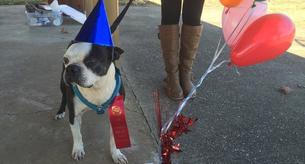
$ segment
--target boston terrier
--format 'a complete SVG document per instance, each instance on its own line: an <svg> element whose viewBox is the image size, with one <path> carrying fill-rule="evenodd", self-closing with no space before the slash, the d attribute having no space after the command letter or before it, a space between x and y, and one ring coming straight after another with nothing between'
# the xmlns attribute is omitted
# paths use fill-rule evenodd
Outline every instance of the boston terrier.
<svg viewBox="0 0 305 164"><path fill-rule="evenodd" d="M69 120L73 138L72 158L76 160L83 159L85 154L81 132L81 123L82 115L87 111L93 109L88 109L88 104L84 103L83 99L78 95L80 94L89 102L93 104L103 104L110 101L117 92L118 90L117 79L118 71L115 66L114 61L118 60L120 56L124 51L117 47L113 46L111 35L116 29L127 11L128 8L132 2L131 0L129 2L110 28L108 24L106 12L102 0L99 0L96 6L87 19L75 40L70 43L63 59L63 70L61 76L61 82L60 86L62 94L62 99L60 108L55 117L56 120L64 118L66 105L69 111ZM110 151L113 161L118 164L124 164L128 163L127 159L116 146L112 130L110 125ZM121 84L118 93L124 97L124 89ZM75 92L75 86L79 92Z"/></svg>
<svg viewBox="0 0 305 164"><path fill-rule="evenodd" d="M89 110L86 105L81 102L74 94L71 88L71 84L77 85L82 95L89 101L95 104L102 104L110 98L115 88L116 83L115 80L115 69L114 61L119 59L120 56L123 52L123 50L117 47L105 47L84 42L77 42L70 45L64 55L63 62L64 62L60 86L62 94L62 100L60 108L55 117L56 120L64 118L66 105L69 110L69 120L73 138L72 158L76 160L83 159L85 154L81 132L81 120L83 113ZM122 164L127 164L127 159L115 145L112 130L110 127L110 152L115 163ZM120 94L124 95L124 88L122 87L120 91Z"/></svg>

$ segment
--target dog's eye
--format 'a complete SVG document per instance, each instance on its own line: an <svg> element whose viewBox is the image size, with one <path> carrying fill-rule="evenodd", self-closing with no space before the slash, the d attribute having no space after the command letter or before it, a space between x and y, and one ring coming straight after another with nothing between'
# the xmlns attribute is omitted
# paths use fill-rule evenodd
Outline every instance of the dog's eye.
<svg viewBox="0 0 305 164"><path fill-rule="evenodd" d="M86 62L85 60L85 65L86 65L90 67L94 66L96 63L96 61L92 60L87 60Z"/></svg>
<svg viewBox="0 0 305 164"><path fill-rule="evenodd" d="M69 63L69 59L65 57L64 58L63 60L65 65L67 65Z"/></svg>

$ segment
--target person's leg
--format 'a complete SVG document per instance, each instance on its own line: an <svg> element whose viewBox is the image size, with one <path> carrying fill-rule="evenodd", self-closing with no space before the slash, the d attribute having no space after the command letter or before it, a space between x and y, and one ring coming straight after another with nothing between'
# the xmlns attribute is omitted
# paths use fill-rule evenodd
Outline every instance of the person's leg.
<svg viewBox="0 0 305 164"><path fill-rule="evenodd" d="M183 90L184 96L187 96L191 90L194 86L191 80L192 76L192 69L193 61L195 60L201 36L202 31L201 18L202 11L204 3L204 0L185 0L183 6L183 23L181 33L181 43L180 56L179 73L181 86Z"/></svg>
<svg viewBox="0 0 305 164"><path fill-rule="evenodd" d="M165 65L165 69L167 73L165 91L168 97L175 100L179 100L183 98L183 93L182 89L180 85L179 76L179 71L178 67L179 63L179 30L180 32L179 22L181 7L181 0L162 0L161 4L162 14L162 19L161 24L159 27L160 41Z"/></svg>
<svg viewBox="0 0 305 164"><path fill-rule="evenodd" d="M161 0L161 24L164 25L175 25L179 24L181 9L181 1L183 0Z"/></svg>
<svg viewBox="0 0 305 164"><path fill-rule="evenodd" d="M204 1L206 0L185 0L183 3L183 10L182 12L183 24L193 26L197 26L201 25L201 17L204 4Z"/></svg>

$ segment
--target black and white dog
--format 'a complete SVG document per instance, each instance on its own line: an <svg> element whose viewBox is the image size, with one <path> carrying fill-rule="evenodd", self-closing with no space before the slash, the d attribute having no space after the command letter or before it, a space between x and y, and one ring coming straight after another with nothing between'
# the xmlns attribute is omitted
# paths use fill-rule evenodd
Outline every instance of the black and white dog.
<svg viewBox="0 0 305 164"><path fill-rule="evenodd" d="M73 84L77 84L82 95L87 98L87 100L95 104L102 104L110 98L115 88L116 83L115 80L115 70L114 61L118 59L123 52L123 50L117 47L106 47L83 42L77 42L71 44L64 55L64 65L61 80L62 101L60 108L55 117L55 119L62 119L65 114L65 107L67 106L69 110L69 118L74 144L73 142L72 158L79 160L84 158L85 153L80 128L81 130L81 119L84 112L87 111L86 107L78 98L74 96L70 86ZM127 159L115 145L111 127L110 129L110 152L115 163L122 164L127 163Z"/></svg>
<svg viewBox="0 0 305 164"><path fill-rule="evenodd" d="M97 45L92 43L72 41L64 55L64 59L63 70L61 76L61 82L62 100L60 108L55 117L56 120L64 118L66 105L69 110L69 120L73 138L72 158L76 160L83 159L85 154L81 132L81 119L84 112L88 110L86 105L75 95L71 85L77 85L80 94L93 104L103 104L111 98L116 88L116 69L114 63L114 61L119 59L120 55L125 51L117 47L110 47ZM110 127L110 151L113 161L118 164L124 164L128 163L127 159L116 146L115 143L112 130ZM111 27L111 33L113 33L116 29L126 13L133 0L129 0L128 3L114 22ZM124 89L122 85L120 89L120 94L124 96Z"/></svg>

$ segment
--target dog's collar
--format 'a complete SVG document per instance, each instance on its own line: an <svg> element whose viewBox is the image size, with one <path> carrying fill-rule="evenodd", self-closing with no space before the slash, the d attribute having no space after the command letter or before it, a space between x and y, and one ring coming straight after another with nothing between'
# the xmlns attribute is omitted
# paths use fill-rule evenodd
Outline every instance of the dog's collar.
<svg viewBox="0 0 305 164"><path fill-rule="evenodd" d="M93 110L98 114L104 114L105 112L112 103L114 99L119 93L121 86L121 76L120 72L116 67L115 76L116 83L115 87L114 92L113 92L111 97L104 103L100 105L97 105L90 102L82 95L77 86L78 85L72 85L72 89L74 93L74 95L78 97L80 101L84 104L89 108Z"/></svg>

